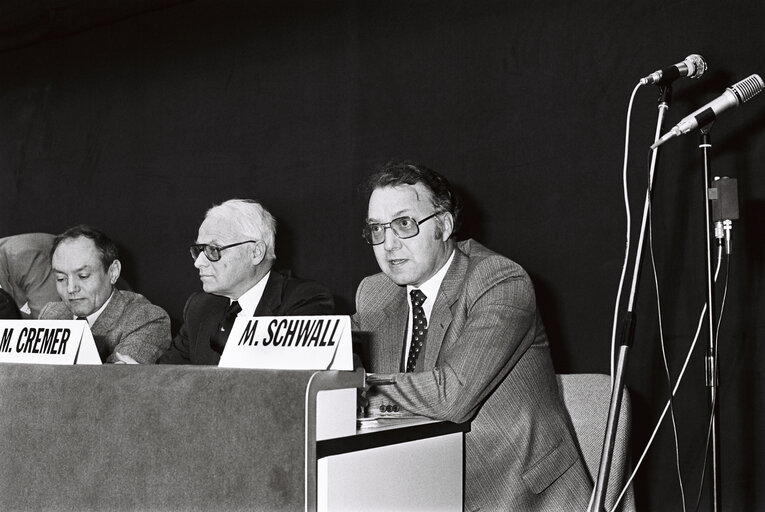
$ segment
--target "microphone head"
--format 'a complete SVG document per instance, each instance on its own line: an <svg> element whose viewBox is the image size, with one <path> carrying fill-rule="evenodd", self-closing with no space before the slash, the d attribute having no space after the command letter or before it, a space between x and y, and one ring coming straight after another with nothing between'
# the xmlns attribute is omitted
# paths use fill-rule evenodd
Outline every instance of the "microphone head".
<svg viewBox="0 0 765 512"><path fill-rule="evenodd" d="M747 78L740 81L728 88L736 97L738 101L738 104L744 103L760 92L765 88L765 84L760 76L755 73Z"/></svg>
<svg viewBox="0 0 765 512"><path fill-rule="evenodd" d="M705 60L701 55L696 54L692 54L685 58L686 65L689 67L689 72L687 76L690 78L700 78L707 69L707 64Z"/></svg>

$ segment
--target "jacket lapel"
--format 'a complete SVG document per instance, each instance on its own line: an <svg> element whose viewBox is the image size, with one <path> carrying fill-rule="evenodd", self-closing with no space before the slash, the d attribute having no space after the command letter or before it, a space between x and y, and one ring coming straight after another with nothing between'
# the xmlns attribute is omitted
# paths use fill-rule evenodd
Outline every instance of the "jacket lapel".
<svg viewBox="0 0 765 512"><path fill-rule="evenodd" d="M282 292L284 278L279 272L271 271L267 282L260 300L254 312L253 316L278 316L279 308L281 304Z"/></svg>
<svg viewBox="0 0 765 512"><path fill-rule="evenodd" d="M49 309L46 312L46 319L50 319L71 320L74 316L64 303L65 302L61 301L52 304L51 306L45 306Z"/></svg>
<svg viewBox="0 0 765 512"><path fill-rule="evenodd" d="M200 323L195 345L194 343L194 349L200 357L205 357L206 354L213 353L210 347L210 340L218 328L219 323L220 323L229 304L229 300L225 297L208 294L207 299L210 305L205 307L205 317Z"/></svg>
<svg viewBox="0 0 765 512"><path fill-rule="evenodd" d="M111 326L116 324L125 306L126 300L121 291L115 288L111 299L100 315L98 317L91 328L91 330L94 336L102 336L110 330Z"/></svg>
<svg viewBox="0 0 765 512"><path fill-rule="evenodd" d="M106 362L106 360L115 347L111 346L113 337L110 333L112 326L117 325L120 317L125 307L127 301L121 292L115 288L109 302L91 327L91 331L100 357L102 362Z"/></svg>
<svg viewBox="0 0 765 512"><path fill-rule="evenodd" d="M398 291L394 295L393 299L384 306L383 313L386 317L381 326L381 335L375 338L375 342L381 344L379 356L382 364L380 371L384 373L404 371L403 353L408 317L408 307L405 287L396 286Z"/></svg>
<svg viewBox="0 0 765 512"><path fill-rule="evenodd" d="M359 329L365 333L365 341L369 342L369 348L373 371L379 373L395 373L403 371L401 365L408 310L405 287L397 285L388 279L380 277L362 284L368 287L359 292L371 297L370 302L376 305L369 307L363 323Z"/></svg>
<svg viewBox="0 0 765 512"><path fill-rule="evenodd" d="M452 307L458 299L467 270L469 259L456 245L454 258L442 282L431 312L425 349L423 369L427 371L435 367L441 350L445 335L453 319Z"/></svg>

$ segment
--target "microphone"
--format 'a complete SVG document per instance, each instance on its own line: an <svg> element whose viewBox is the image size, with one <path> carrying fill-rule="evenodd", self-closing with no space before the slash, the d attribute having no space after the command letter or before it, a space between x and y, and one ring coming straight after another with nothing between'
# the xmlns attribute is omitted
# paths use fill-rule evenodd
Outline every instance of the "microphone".
<svg viewBox="0 0 765 512"><path fill-rule="evenodd" d="M681 62L664 69L656 71L640 80L640 84L663 84L670 83L676 79L681 77L698 78L707 70L707 64L703 57L697 54L691 54L687 58Z"/></svg>
<svg viewBox="0 0 765 512"><path fill-rule="evenodd" d="M686 133L693 129L705 126L713 122L720 113L747 101L760 92L765 88L765 84L759 75L754 74L726 89L723 94L699 109L688 115L652 145L653 150L668 140Z"/></svg>

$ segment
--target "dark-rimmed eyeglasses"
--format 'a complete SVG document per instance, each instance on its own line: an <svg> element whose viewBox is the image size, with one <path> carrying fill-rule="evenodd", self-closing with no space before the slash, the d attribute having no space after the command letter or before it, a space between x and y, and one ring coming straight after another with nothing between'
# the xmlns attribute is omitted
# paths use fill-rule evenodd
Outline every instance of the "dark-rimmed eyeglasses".
<svg viewBox="0 0 765 512"><path fill-rule="evenodd" d="M247 243L256 243L259 241L253 240L244 241L224 246L218 246L210 244L192 244L190 247L190 252L192 259L196 261L200 254L204 253L207 259L212 262L220 260L221 256L220 251Z"/></svg>
<svg viewBox="0 0 765 512"><path fill-rule="evenodd" d="M397 237L401 239L406 239L411 238L419 234L419 225L436 216L440 212L436 212L418 221L409 216L405 216L394 219L387 223L369 223L363 228L362 235L369 245L378 245L384 242L386 229L390 228Z"/></svg>

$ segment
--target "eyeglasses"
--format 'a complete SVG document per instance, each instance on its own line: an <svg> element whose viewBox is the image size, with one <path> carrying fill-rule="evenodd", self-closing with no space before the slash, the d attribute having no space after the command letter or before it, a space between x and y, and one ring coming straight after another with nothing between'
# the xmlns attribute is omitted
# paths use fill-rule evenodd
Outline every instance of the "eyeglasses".
<svg viewBox="0 0 765 512"><path fill-rule="evenodd" d="M208 244L192 244L190 247L191 258L196 261L200 254L204 253L207 259L212 262L220 260L221 256L220 251L247 243L256 243L259 241L253 240L244 241L224 246L219 246Z"/></svg>
<svg viewBox="0 0 765 512"><path fill-rule="evenodd" d="M371 223L366 225L363 229L362 235L369 245L378 245L384 242L385 238L385 229L390 228L397 237L401 239L406 239L411 238L419 234L419 225L436 216L440 212L436 212L421 220L418 221L409 216L405 216L394 219L387 223Z"/></svg>

